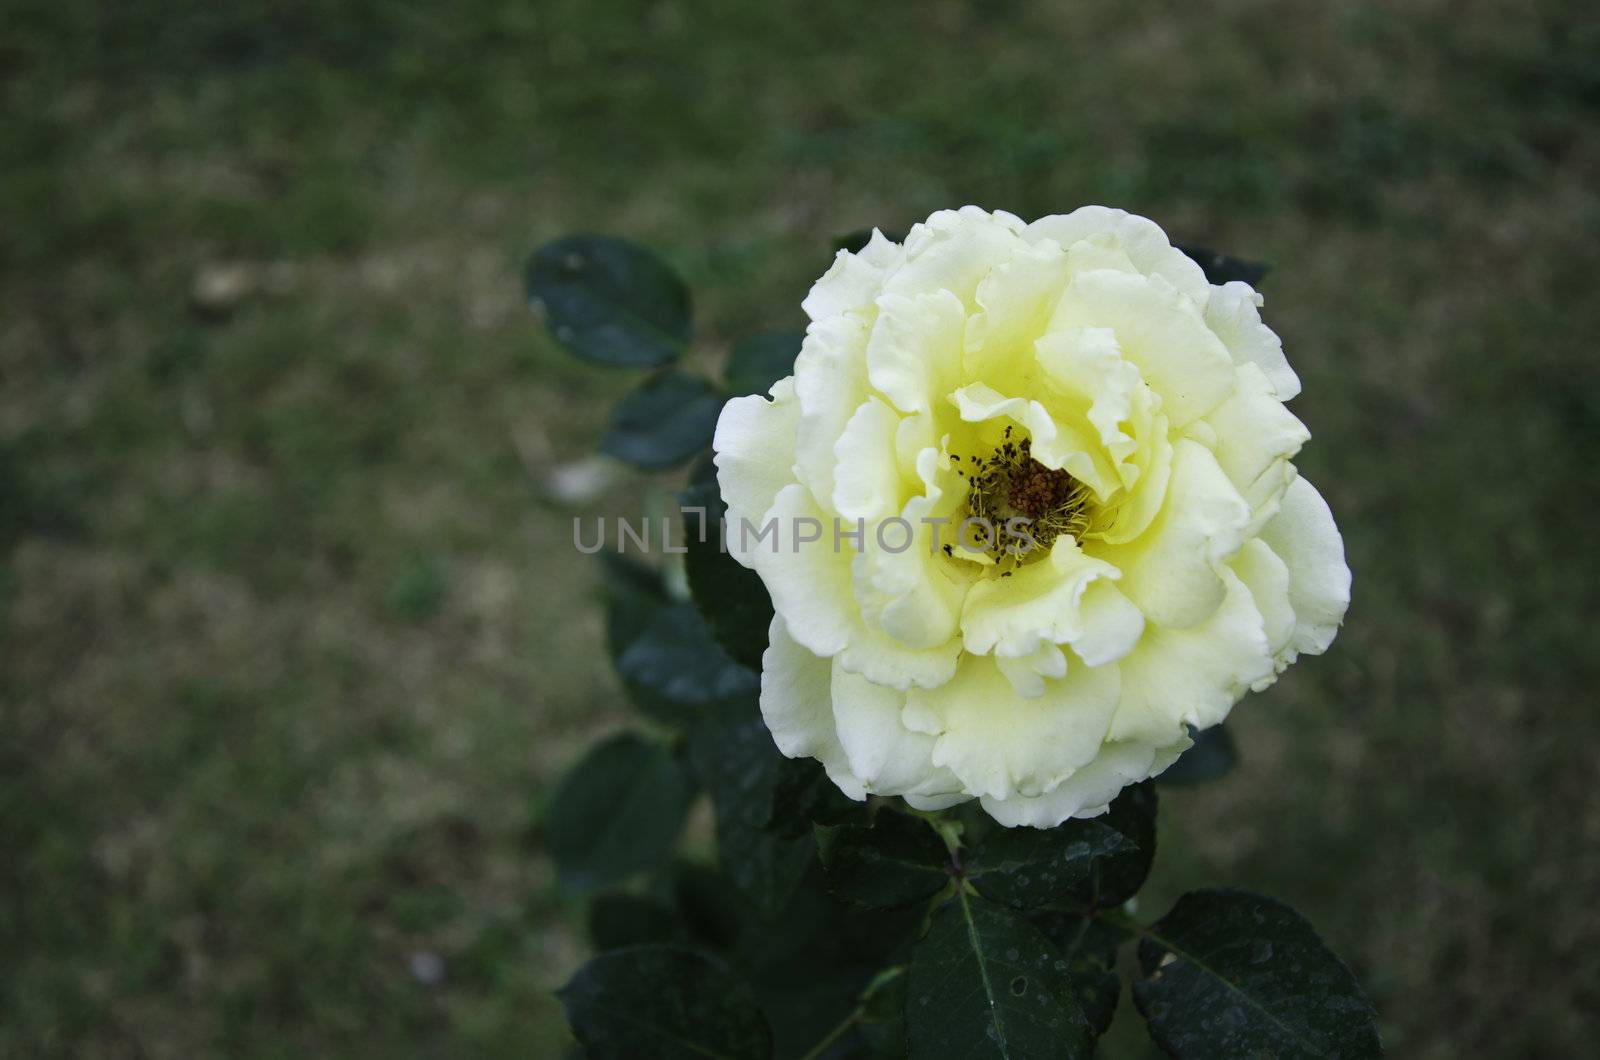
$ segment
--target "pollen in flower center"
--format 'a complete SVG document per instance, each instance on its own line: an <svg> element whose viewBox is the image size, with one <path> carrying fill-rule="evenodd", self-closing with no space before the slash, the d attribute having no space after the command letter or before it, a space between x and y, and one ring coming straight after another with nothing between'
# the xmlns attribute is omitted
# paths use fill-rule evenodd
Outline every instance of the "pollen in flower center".
<svg viewBox="0 0 1600 1060"><path fill-rule="evenodd" d="M988 456L966 458L953 454L958 472L970 481L966 514L988 525L968 530L967 547L990 554L1004 576L1017 566L1042 558L1062 534L1078 538L1089 528L1093 496L1088 488L1064 470L1047 467L1032 456L1029 438L1012 439L1013 428L1007 427L1002 441ZM1009 525L1024 528L1031 544L1006 530ZM1010 522L1019 516L1025 521L1019 525Z"/></svg>

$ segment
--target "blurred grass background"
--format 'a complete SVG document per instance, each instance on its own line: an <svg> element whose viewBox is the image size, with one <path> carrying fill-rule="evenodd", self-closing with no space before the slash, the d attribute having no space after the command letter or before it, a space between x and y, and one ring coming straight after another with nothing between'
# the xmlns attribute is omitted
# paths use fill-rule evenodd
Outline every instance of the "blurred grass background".
<svg viewBox="0 0 1600 1060"><path fill-rule="evenodd" d="M935 209L973 202L1030 217L1100 201L1156 217L1175 237L1274 262L1266 308L1307 388L1294 407L1316 435L1300 463L1338 513L1357 582L1348 624L1334 647L1234 713L1244 766L1212 789L1168 793L1150 914L1187 886L1225 882L1277 894L1303 909L1369 985L1393 1056L1572 1056L1592 1050L1600 1001L1600 803L1594 795L1600 392L1600 21L1580 2L1030 4L1007 0L892 5L593 0L246 0L117 5L79 0L0 0L0 1057L552 1056L566 1039L552 989L583 959L574 905L557 894L539 845L541 807L551 779L625 709L602 652L593 565L570 553L570 511L544 497L540 476L589 452L630 375L585 368L551 345L523 306L517 272L533 246L571 230L604 230L652 244L691 280L706 357L753 327L790 327L837 234L871 224L900 229ZM628 479L591 509L631 512L642 486Z"/></svg>

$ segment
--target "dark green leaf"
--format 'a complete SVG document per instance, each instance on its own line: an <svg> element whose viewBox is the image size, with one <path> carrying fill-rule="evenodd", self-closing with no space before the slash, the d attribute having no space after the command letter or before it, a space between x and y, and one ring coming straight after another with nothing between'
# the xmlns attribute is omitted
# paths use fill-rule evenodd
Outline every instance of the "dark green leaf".
<svg viewBox="0 0 1600 1060"><path fill-rule="evenodd" d="M754 694L758 687L757 674L735 662L713 639L695 606L685 603L663 607L617 659L618 672L627 680L648 689L674 704L704 704Z"/></svg>
<svg viewBox="0 0 1600 1060"><path fill-rule="evenodd" d="M658 573L626 556L605 553L608 640L613 660L635 703L652 717L678 725L705 716L709 704L752 697L758 685L757 674L733 661L712 639L709 629L692 605L670 601Z"/></svg>
<svg viewBox="0 0 1600 1060"><path fill-rule="evenodd" d="M738 940L742 925L737 893L724 873L709 865L684 861L673 866L670 882L670 895L679 918L691 936L704 946L717 950L725 950L734 946Z"/></svg>
<svg viewBox="0 0 1600 1060"><path fill-rule="evenodd" d="M673 846L681 830L691 796L690 780L665 747L631 733L621 733L594 747L562 781L551 802L547 826L548 844L559 877L566 886L579 891L605 886L656 864Z"/></svg>
<svg viewBox="0 0 1600 1060"><path fill-rule="evenodd" d="M723 551L720 525L727 512L714 481L685 489L680 495L680 507L704 509L704 516L686 512L684 518L685 565L691 592L714 637L736 661L759 673L774 609L761 578Z"/></svg>
<svg viewBox="0 0 1600 1060"><path fill-rule="evenodd" d="M773 1028L779 1056L795 1056L804 1052L857 1005L860 995L884 968L906 962L923 918L922 909L869 910L842 902L827 891L821 868L813 859L795 892L780 910L750 918L736 963L749 970L752 984Z"/></svg>
<svg viewBox="0 0 1600 1060"><path fill-rule="evenodd" d="M719 857L736 888L761 913L771 915L781 912L794 894L796 888L814 859L814 842L810 836L787 836L774 831L753 827L733 814L718 812L715 830Z"/></svg>
<svg viewBox="0 0 1600 1060"><path fill-rule="evenodd" d="M795 835L811 832L813 824L831 826L865 822L868 815L868 803L850 800L827 775L821 763L812 758L790 759L784 758L773 796L773 814L768 827L782 834Z"/></svg>
<svg viewBox="0 0 1600 1060"><path fill-rule="evenodd" d="M547 243L530 258L524 279L531 305L543 313L552 336L574 354L596 362L618 366L654 367L674 361L692 333L689 292L672 270L647 249L625 240L600 235L577 235Z"/></svg>
<svg viewBox="0 0 1600 1060"><path fill-rule="evenodd" d="M1075 913L1047 912L1034 918L1034 922L1056 946L1068 963L1068 973L1082 1009L1097 1035L1105 1033L1112 1020L1120 997L1122 981L1116 967L1118 950L1127 937L1127 933L1092 917Z"/></svg>
<svg viewBox="0 0 1600 1060"><path fill-rule="evenodd" d="M931 897L950 882L949 857L943 841L927 823L894 811L881 811L871 825L817 826L816 835L817 849L832 893L848 901L867 907L889 908L911 904Z"/></svg>
<svg viewBox="0 0 1600 1060"><path fill-rule="evenodd" d="M1134 999L1157 1043L1172 1056L1197 1059L1260 1056L1365 1058L1381 1055L1374 1010L1350 970L1323 943L1305 918L1279 901L1241 891L1201 890L1184 895L1167 915L1146 931L1137 951L1142 978L1134 983Z"/></svg>
<svg viewBox="0 0 1600 1060"><path fill-rule="evenodd" d="M609 428L600 444L601 450L611 456L645 470L659 470L676 466L709 447L724 399L706 380L693 376L670 371L659 374L625 397L613 412Z"/></svg>
<svg viewBox="0 0 1600 1060"><path fill-rule="evenodd" d="M735 887L762 913L782 911L814 857L814 841L809 834L769 828L786 760L778 751L759 716L721 720L700 726L691 737L690 758L713 800L719 858Z"/></svg>
<svg viewBox="0 0 1600 1060"><path fill-rule="evenodd" d="M1196 785L1217 779L1229 772L1238 764L1238 754L1234 740L1224 725L1220 724L1193 734L1194 743L1182 756L1157 778L1157 782L1165 785L1180 786Z"/></svg>
<svg viewBox="0 0 1600 1060"><path fill-rule="evenodd" d="M766 394L777 381L792 374L795 360L804 339L803 332L766 332L749 336L736 343L730 352L725 373L728 395L734 396Z"/></svg>
<svg viewBox="0 0 1600 1060"><path fill-rule="evenodd" d="M901 965L881 972L868 987L862 998L863 1013L860 1022L860 1034L873 1056L900 1060L907 1055L906 1031L905 1027L906 969Z"/></svg>
<svg viewBox="0 0 1600 1060"><path fill-rule="evenodd" d="M1067 901L1092 901L1095 867L1111 858L1138 852L1134 842L1102 819L1073 820L1051 829L1017 828L996 831L966 859L968 877L983 896L1018 909L1030 909Z"/></svg>
<svg viewBox="0 0 1600 1060"><path fill-rule="evenodd" d="M1128 839L1134 849L1101 859L1097 865L1097 883L1093 899L1098 906L1111 906L1121 904L1136 894L1149 874L1156 850L1156 820L1158 805L1156 790L1151 782L1147 781L1124 789L1112 803L1106 815L1092 819L1114 829Z"/></svg>
<svg viewBox="0 0 1600 1060"><path fill-rule="evenodd" d="M671 910L657 901L636 895L615 893L597 896L590 904L587 919L588 934L595 951L604 951L642 944L671 942L678 937L677 924Z"/></svg>
<svg viewBox="0 0 1600 1060"><path fill-rule="evenodd" d="M1201 267L1210 283L1220 285L1237 279L1253 286L1258 285L1272 267L1268 263L1255 262L1223 255L1204 247L1191 244L1175 244L1176 248L1198 263Z"/></svg>
<svg viewBox="0 0 1600 1060"><path fill-rule="evenodd" d="M1033 1060L1090 1056L1094 1036L1066 974L1066 961L1037 927L1010 910L962 892L939 908L925 937L917 944L908 972L906 1023L910 1060L946 1060L950 1058L1027 1058Z"/></svg>
<svg viewBox="0 0 1600 1060"><path fill-rule="evenodd" d="M593 1060L709 1060L763 1060L772 1054L771 1033L750 989L741 979L712 958L671 946L651 945L613 951L590 960L558 993L573 1032Z"/></svg>

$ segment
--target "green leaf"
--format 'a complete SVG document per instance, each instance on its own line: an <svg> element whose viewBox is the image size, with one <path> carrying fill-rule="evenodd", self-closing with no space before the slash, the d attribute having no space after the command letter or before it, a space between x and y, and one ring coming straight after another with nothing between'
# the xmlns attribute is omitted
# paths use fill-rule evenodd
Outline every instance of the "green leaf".
<svg viewBox="0 0 1600 1060"><path fill-rule="evenodd" d="M1137 952L1142 978L1134 983L1134 999L1157 1043L1172 1056L1199 1060L1255 1056L1364 1058L1382 1055L1374 1010L1350 970L1319 938L1307 920L1280 901L1240 891L1219 889L1190 892L1179 899L1173 910L1145 932Z"/></svg>
<svg viewBox="0 0 1600 1060"><path fill-rule="evenodd" d="M820 866L813 860L792 897L778 911L750 918L739 949L738 966L749 970L751 983L772 1026L779 1056L800 1056L856 1007L861 994L886 967L905 963L922 925L924 910L915 907L895 910L870 910L844 903L828 892Z"/></svg>
<svg viewBox="0 0 1600 1060"><path fill-rule="evenodd" d="M703 619L692 605L670 601L659 573L627 557L608 552L604 556L608 640L613 661L634 702L646 713L669 724L685 724L704 715L710 705L727 700L747 699L755 694L759 682L755 672L737 663L715 643Z"/></svg>
<svg viewBox="0 0 1600 1060"><path fill-rule="evenodd" d="M602 364L636 367L657 367L674 361L693 333L688 289L672 270L649 250L626 240L600 235L576 235L545 244L530 258L524 278L531 305L544 314L551 336L576 355Z"/></svg>
<svg viewBox="0 0 1600 1060"><path fill-rule="evenodd" d="M756 674L735 662L714 640L696 608L689 603L664 606L617 658L617 670L626 680L637 683L676 704L703 704L754 694L759 686Z"/></svg>
<svg viewBox="0 0 1600 1060"><path fill-rule="evenodd" d="M764 1060L772 1055L771 1033L751 991L739 977L713 958L671 946L647 945L605 953L588 962L557 994L564 1006L569 1024L591 1060Z"/></svg>
<svg viewBox="0 0 1600 1060"><path fill-rule="evenodd" d="M681 464L710 445L724 398L704 379L669 370L655 376L624 398L614 410L609 429L600 442L601 451L644 470L661 470Z"/></svg>
<svg viewBox="0 0 1600 1060"><path fill-rule="evenodd" d="M1038 928L1014 912L962 891L938 910L926 935L915 948L908 972L906 1020L910 1060L945 1060L949 1058L1044 1058L1089 1057L1094 1035L1074 992L1063 957Z"/></svg>
<svg viewBox="0 0 1600 1060"><path fill-rule="evenodd" d="M1098 907L1119 905L1135 895L1149 875L1156 849L1156 820L1158 805L1156 790L1151 782L1147 781L1124 789L1112 803L1107 813L1094 820L1114 829L1127 839L1135 849L1100 859L1097 864L1097 881L1092 900Z"/></svg>
<svg viewBox="0 0 1600 1060"><path fill-rule="evenodd" d="M1068 963L1067 970L1082 1009L1097 1035L1104 1034L1113 1019L1121 992L1122 980L1117 970L1117 956L1120 946L1128 937L1126 932L1090 916L1074 913L1046 912L1032 920L1056 946Z"/></svg>
<svg viewBox="0 0 1600 1060"><path fill-rule="evenodd" d="M860 1035L874 1056L888 1058L904 1058L907 1054L905 1019L905 1005L907 978L905 966L897 966L883 970L867 987L861 1000L862 1014L859 1025Z"/></svg>
<svg viewBox="0 0 1600 1060"><path fill-rule="evenodd" d="M758 911L774 914L784 908L814 858L813 837L770 828L785 761L758 715L717 721L702 725L691 735L690 759L712 797L719 859L733 884Z"/></svg>
<svg viewBox="0 0 1600 1060"><path fill-rule="evenodd" d="M673 942L678 936L677 924L671 910L657 901L634 894L613 893L596 896L590 903L586 923L589 938L596 952L643 944Z"/></svg>
<svg viewBox="0 0 1600 1060"><path fill-rule="evenodd" d="M1156 779L1159 784L1175 786L1197 785L1217 779L1231 771L1238 764L1238 752L1231 734L1223 724L1193 733L1194 744L1175 762Z"/></svg>
<svg viewBox="0 0 1600 1060"><path fill-rule="evenodd" d="M774 612L771 599L760 577L723 551L719 526L727 514L715 481L690 487L679 494L680 507L704 509L704 522L697 514L684 513L685 566L691 594L717 642L738 662L758 673L762 667L762 656L768 644L768 632Z"/></svg>
<svg viewBox="0 0 1600 1060"><path fill-rule="evenodd" d="M813 825L833 826L866 822L868 815L868 803L850 800L827 775L820 762L810 758L796 759L785 758L780 766L779 776L774 790L772 818L768 827L783 834L794 835L811 832Z"/></svg>
<svg viewBox="0 0 1600 1060"><path fill-rule="evenodd" d="M725 873L710 865L681 860L673 866L668 884L675 913L690 935L705 947L720 951L729 949L737 943L742 927L739 897Z"/></svg>
<svg viewBox="0 0 1600 1060"><path fill-rule="evenodd" d="M983 896L1021 910L1056 905L1116 905L1135 894L1148 874L1154 856L1156 797L1150 783L1126 787L1103 816L1085 819L1071 819L1052 829L992 829L974 843L964 862L968 878Z"/></svg>
<svg viewBox="0 0 1600 1060"><path fill-rule="evenodd" d="M1199 264L1210 283L1220 285L1235 280L1239 280L1256 287L1272 268L1269 264L1231 257L1194 244L1175 244L1176 248Z"/></svg>
<svg viewBox="0 0 1600 1060"><path fill-rule="evenodd" d="M1101 819L1071 820L1051 829L1018 828L996 831L966 859L967 876L984 897L1018 909L1031 909L1065 901L1092 902L1095 867L1116 856L1138 853L1134 841Z"/></svg>
<svg viewBox="0 0 1600 1060"><path fill-rule="evenodd" d="M674 846L682 827L692 793L689 778L664 746L631 733L619 733L592 749L563 780L551 800L547 825L548 845L560 881L572 890L585 891L610 884L655 865Z"/></svg>
<svg viewBox="0 0 1600 1060"><path fill-rule="evenodd" d="M855 904L875 908L894 908L927 899L950 883L949 856L942 839L924 821L884 809L870 825L817 826L815 834L819 856L832 893Z"/></svg>
<svg viewBox="0 0 1600 1060"><path fill-rule="evenodd" d="M804 333L780 331L754 334L738 341L731 350L725 371L727 390L730 396L765 395L773 384L793 373L794 363L804 339Z"/></svg>

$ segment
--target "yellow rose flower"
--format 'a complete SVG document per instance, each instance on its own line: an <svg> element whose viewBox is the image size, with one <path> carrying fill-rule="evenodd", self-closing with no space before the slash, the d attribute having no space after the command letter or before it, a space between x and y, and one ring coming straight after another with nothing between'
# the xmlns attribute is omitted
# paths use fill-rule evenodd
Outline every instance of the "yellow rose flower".
<svg viewBox="0 0 1600 1060"><path fill-rule="evenodd" d="M974 798L1001 824L1045 827L1102 812L1122 788L1163 771L1191 743L1186 729L1217 725L1246 690L1266 688L1298 654L1325 651L1348 607L1350 578L1339 533L1323 499L1289 462L1310 435L1283 404L1300 390L1275 334L1259 320L1260 295L1241 281L1217 286L1148 219L1095 206L1032 222L968 207L934 214L897 245L877 233L858 254L843 252L802 303L811 321L792 376L723 408L714 441L731 554L762 577L776 607L761 677L761 713L784 755L816 757L848 796L896 795L929 810Z"/></svg>

